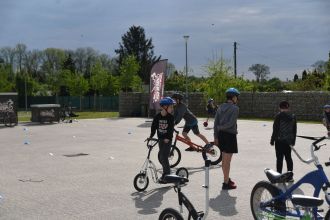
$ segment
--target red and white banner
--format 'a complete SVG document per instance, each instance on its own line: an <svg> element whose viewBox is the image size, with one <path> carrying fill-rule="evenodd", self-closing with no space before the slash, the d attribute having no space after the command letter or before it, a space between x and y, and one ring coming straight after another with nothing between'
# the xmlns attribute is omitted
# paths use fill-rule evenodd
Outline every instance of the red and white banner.
<svg viewBox="0 0 330 220"><path fill-rule="evenodd" d="M164 90L165 74L167 66L167 60L161 60L156 63L153 66L151 70L150 79L150 89L149 108L152 109L158 109L160 108L159 103L160 101L163 96Z"/></svg>

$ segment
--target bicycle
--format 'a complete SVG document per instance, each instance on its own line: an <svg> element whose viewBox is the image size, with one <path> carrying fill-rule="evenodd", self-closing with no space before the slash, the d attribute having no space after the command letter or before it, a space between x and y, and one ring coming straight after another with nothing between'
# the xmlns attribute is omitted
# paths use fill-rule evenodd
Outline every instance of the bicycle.
<svg viewBox="0 0 330 220"><path fill-rule="evenodd" d="M303 136L296 136L299 137L314 140L310 147L311 157L310 159L304 160L298 153L292 145L291 147L293 151L301 161L308 164L313 163L317 169L308 173L295 183L288 188L285 183L286 182L293 177L293 173L289 172L282 174L267 168L265 169L265 173L269 181L261 181L256 184L252 190L250 200L250 206L254 219L282 219L289 217L303 219L330 219L330 210L327 211L325 218L321 215L319 213L318 207L323 204L323 199L318 198L322 188L325 194L325 199L328 205L330 205L330 194L326 191L330 186L329 180L324 172L323 168L314 152L320 149L324 145L316 145L326 139L328 137L320 137L322 138ZM313 196L295 195L291 193L295 190L303 184L311 184L314 188ZM283 191L275 185L277 183L283 184L284 189ZM330 162L326 162L324 166L330 166ZM293 207L288 207L290 201Z"/></svg>
<svg viewBox="0 0 330 220"><path fill-rule="evenodd" d="M134 188L139 192L143 191L148 187L149 183L149 177L148 179L149 174L149 172L151 176L153 181L160 184L156 166L150 159L150 155L153 148L157 145L158 141L158 139L153 138L149 138L145 141L147 141L148 153L147 157L140 171L135 177L133 182L134 184ZM183 177L188 178L189 174L187 169L183 167L182 167L178 169L177 168L176 175Z"/></svg>
<svg viewBox="0 0 330 220"><path fill-rule="evenodd" d="M205 164L205 184L201 187L205 188L205 212L201 211L197 211L187 197L181 190L181 186L184 186L189 180L183 177L172 175L166 176L165 179L166 181L171 182L175 184L174 189L176 193L177 191L178 196L178 200L180 208L180 212L172 208L167 208L165 209L160 213L159 220L183 220L183 216L180 214L183 212L182 205L184 205L188 211L188 219L199 220L205 220L207 217L209 209L209 168L212 162L208 159L207 155L207 151L205 148L202 152Z"/></svg>
<svg viewBox="0 0 330 220"><path fill-rule="evenodd" d="M65 105L60 109L60 120L63 122L72 123L72 119L73 117L77 117L80 115L75 114L72 109L73 109L73 107Z"/></svg>
<svg viewBox="0 0 330 220"><path fill-rule="evenodd" d="M171 148L169 157L170 167L172 168L176 166L180 163L181 159L181 153L177 146L177 141L179 141L189 146L195 150L190 152L202 152L206 153L210 158L211 156L211 165L215 165L221 162L222 158L222 154L220 148L212 142L211 141L212 147L207 148L207 152L203 151L205 147L202 146L187 140L182 136L179 135L179 131L175 130L173 131L176 133L175 137L174 142Z"/></svg>
<svg viewBox="0 0 330 220"><path fill-rule="evenodd" d="M17 125L18 123L18 121L16 113L14 110L14 103L12 100L8 100L7 103L1 104L4 105L0 107L2 107L0 110L0 119L1 119L3 124L7 127L12 127Z"/></svg>

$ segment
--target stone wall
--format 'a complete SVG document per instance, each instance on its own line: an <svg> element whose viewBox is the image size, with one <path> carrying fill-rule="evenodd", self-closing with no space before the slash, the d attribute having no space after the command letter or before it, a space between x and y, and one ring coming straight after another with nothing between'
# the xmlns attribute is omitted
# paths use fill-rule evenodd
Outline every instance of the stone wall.
<svg viewBox="0 0 330 220"><path fill-rule="evenodd" d="M291 105L291 109L296 115L298 120L320 120L322 116L322 108L325 104L330 103L330 93L326 92L296 92L284 93L280 92L260 93L242 92L240 97L239 97L240 117L265 118L273 118L278 111L278 105L280 101L287 100ZM148 94L144 93L121 93L119 97L119 115L122 117L128 117L133 116L137 117L141 116L145 117L148 116ZM206 107L206 101L202 93L189 93L189 107L196 116L202 117L206 117L205 105ZM165 96L170 95L165 92ZM216 99L216 103L219 104L219 103Z"/></svg>

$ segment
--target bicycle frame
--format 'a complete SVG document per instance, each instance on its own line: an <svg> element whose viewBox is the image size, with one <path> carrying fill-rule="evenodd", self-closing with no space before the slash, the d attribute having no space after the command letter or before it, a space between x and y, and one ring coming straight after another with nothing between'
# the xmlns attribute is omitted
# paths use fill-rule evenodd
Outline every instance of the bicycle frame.
<svg viewBox="0 0 330 220"><path fill-rule="evenodd" d="M178 195L178 199L180 208L180 213L183 213L183 210L182 205L184 205L187 209L193 220L205 220L208 214L209 208L209 169L211 162L210 160L205 160L205 185L204 185L201 187L205 188L205 212L202 218L200 215L196 210L192 204L189 200L181 190L181 186L179 185L176 186L177 191Z"/></svg>
<svg viewBox="0 0 330 220"><path fill-rule="evenodd" d="M158 179L157 169L154 163L150 160L150 156L152 149L155 146L149 146L148 155L142 167L141 172L141 173L145 173L147 177L148 175L148 169L151 174L151 176L154 182L156 183Z"/></svg>
<svg viewBox="0 0 330 220"><path fill-rule="evenodd" d="M283 184L285 191L279 195L266 202L260 204L260 207L266 211L275 212L267 209L274 201L284 201L291 200L293 191L295 190L303 184L311 184L314 188L313 197L318 197L322 188L325 194L325 199L328 205L330 205L330 196L327 191L330 186L329 181L323 169L323 166L319 162L318 158L313 151L320 149L320 146L315 145L327 138L323 137L319 139L312 139L316 141L311 144L311 158L305 161L291 145L291 147L294 152L302 162L309 164L313 162L317 169L308 173L299 180L299 181L287 188L286 184L284 182ZM299 209L295 207L297 214L290 212L284 213L288 216L295 217L302 217L302 214ZM323 219L317 212L317 207L313 207L313 213L314 217L318 219ZM297 136L300 137L311 139L311 137Z"/></svg>
<svg viewBox="0 0 330 220"><path fill-rule="evenodd" d="M179 132L176 130L174 130L176 134L175 137L173 145L176 146L177 141L179 141L186 144L187 145L196 149L196 151L202 151L203 146L196 144L190 141L179 135Z"/></svg>

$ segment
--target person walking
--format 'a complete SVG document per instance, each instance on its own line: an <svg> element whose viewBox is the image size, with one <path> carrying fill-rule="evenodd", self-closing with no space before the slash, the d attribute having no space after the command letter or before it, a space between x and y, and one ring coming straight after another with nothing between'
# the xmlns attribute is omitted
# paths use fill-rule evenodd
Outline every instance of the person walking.
<svg viewBox="0 0 330 220"><path fill-rule="evenodd" d="M275 117L273 125L273 130L270 143L273 147L275 144L276 158L276 167L278 173L282 173L283 159L285 158L287 166L287 171L293 171L293 161L291 155L291 149L290 145L294 146L295 145L297 130L297 124L295 115L290 111L290 106L289 102L285 101L281 101L279 104L279 113ZM294 182L293 178L287 181L290 182Z"/></svg>
<svg viewBox="0 0 330 220"><path fill-rule="evenodd" d="M219 106L215 116L214 127L214 143L219 146L222 153L222 168L224 179L222 186L222 190L227 190L236 189L237 187L236 183L230 179L229 175L230 171L230 166L233 154L238 153L237 138L237 120L239 113L239 108L237 104L240 93L236 88L230 88L225 91L226 97L226 102Z"/></svg>

